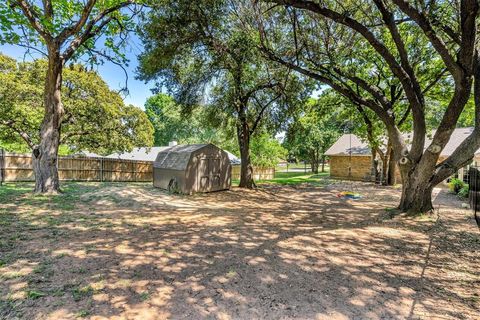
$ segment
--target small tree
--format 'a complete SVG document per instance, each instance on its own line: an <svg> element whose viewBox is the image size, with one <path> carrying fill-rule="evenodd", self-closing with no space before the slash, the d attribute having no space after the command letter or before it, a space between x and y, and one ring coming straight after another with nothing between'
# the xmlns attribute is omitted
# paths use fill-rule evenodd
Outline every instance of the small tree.
<svg viewBox="0 0 480 320"><path fill-rule="evenodd" d="M182 113L184 107L177 103L171 96L160 93L149 98L145 104L145 111L154 128L155 145L160 146L166 146L171 141L176 141L181 144L196 143L212 143L224 147L225 145L235 145L235 139L231 137L231 133L222 126L215 126L209 121L207 111L197 108L188 114Z"/></svg>
<svg viewBox="0 0 480 320"><path fill-rule="evenodd" d="M322 172L324 172L325 157L325 153L330 146L336 141L343 131L342 124L337 119L338 115L331 112L323 113L321 104L325 99L320 98L318 101L311 100L297 119L290 124L286 133L285 144L291 154L298 158L303 159L309 162L313 173L318 173L320 163L322 163Z"/></svg>
<svg viewBox="0 0 480 320"><path fill-rule="evenodd" d="M95 59L108 59L118 64L125 61L119 50L120 44L113 41L115 36L128 30L131 23L131 16L137 14L134 10L125 14L120 11L134 4L136 0L119 0L103 1L91 0L85 1L55 0L44 0L40 3L24 0L8 0L0 2L0 43L6 43L15 44L37 52L46 56L48 62L44 78L43 102L44 114L39 133L38 144L33 146L33 167L36 181L35 192L47 193L57 193L60 189L57 166L58 149L61 141L61 130L64 120L65 111L62 102L62 78L64 66L68 61L84 56L89 56ZM101 37L105 40L105 48L109 49L113 56L105 50L95 50L96 41Z"/></svg>
<svg viewBox="0 0 480 320"><path fill-rule="evenodd" d="M277 139L273 137L265 131L260 132L252 138L251 145L252 163L254 166L266 168L271 167L277 166L280 161L286 159L288 152L281 144Z"/></svg>

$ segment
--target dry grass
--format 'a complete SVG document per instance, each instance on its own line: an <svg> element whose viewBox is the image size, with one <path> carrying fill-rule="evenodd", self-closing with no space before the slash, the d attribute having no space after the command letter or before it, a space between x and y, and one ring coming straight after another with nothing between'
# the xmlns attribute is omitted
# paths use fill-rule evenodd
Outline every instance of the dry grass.
<svg viewBox="0 0 480 320"><path fill-rule="evenodd" d="M304 185L292 187L270 185L256 191L231 190L227 192L190 196L169 195L146 184L68 184L65 194L51 198L33 196L26 185L10 185L0 188L0 318L53 319L91 318L138 319L279 319L402 319L407 318L476 319L480 313L480 281L479 268L480 236L469 211L461 209L458 199L442 190L436 200L440 215L411 218L395 215L392 209L399 198L398 190L361 184L355 186L365 196L359 201L341 200L334 195L346 186L341 184L319 187Z"/></svg>

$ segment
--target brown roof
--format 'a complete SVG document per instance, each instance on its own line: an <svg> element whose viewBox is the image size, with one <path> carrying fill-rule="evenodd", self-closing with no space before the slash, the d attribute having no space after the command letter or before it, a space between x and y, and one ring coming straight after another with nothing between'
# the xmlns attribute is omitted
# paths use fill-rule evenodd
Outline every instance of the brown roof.
<svg viewBox="0 0 480 320"><path fill-rule="evenodd" d="M350 155L350 151L353 156L359 156L371 155L371 150L367 143L363 142L359 137L353 134L343 134L325 153L325 155Z"/></svg>
<svg viewBox="0 0 480 320"><path fill-rule="evenodd" d="M330 156L335 155L350 155L350 149L353 156L362 156L371 155L371 150L367 143L362 141L360 138L353 134L344 134L327 150L325 154ZM473 131L474 127L469 127L467 128L456 128L452 134L449 141L441 153L441 156L450 156L453 152L466 138ZM431 134L427 135L425 146L428 147L435 132L434 130ZM408 143L411 138L413 134L405 134ZM480 149L475 153L480 155Z"/></svg>

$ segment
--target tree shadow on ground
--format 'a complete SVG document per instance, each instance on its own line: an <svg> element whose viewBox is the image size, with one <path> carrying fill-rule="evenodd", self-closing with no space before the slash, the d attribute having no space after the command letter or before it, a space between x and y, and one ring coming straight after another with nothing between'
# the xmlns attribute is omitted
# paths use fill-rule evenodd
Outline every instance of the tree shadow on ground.
<svg viewBox="0 0 480 320"><path fill-rule="evenodd" d="M301 318L307 319L355 318L384 319L429 316L441 316L455 319L473 317L480 308L474 294L480 280L473 267L477 258L472 252L480 247L479 239L462 216L443 204L447 208L438 221L434 219L416 220L400 217L389 220L384 208L392 205L398 196L390 189L376 189L374 194L370 186L365 186L366 197L357 202L338 199L334 189L306 187L271 187L255 191L232 191L191 197L170 195L145 185L128 186L118 184L83 189L68 198L72 203L20 197L2 211L2 274L0 316L32 318L71 318L77 316L104 318L117 317L145 319L171 318L180 319L256 319Z"/></svg>

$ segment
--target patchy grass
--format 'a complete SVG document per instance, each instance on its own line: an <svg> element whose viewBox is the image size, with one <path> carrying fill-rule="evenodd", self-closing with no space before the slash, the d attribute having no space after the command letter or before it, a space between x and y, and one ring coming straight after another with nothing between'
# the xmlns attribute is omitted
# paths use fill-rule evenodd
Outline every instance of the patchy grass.
<svg viewBox="0 0 480 320"><path fill-rule="evenodd" d="M139 297L141 301L146 301L150 299L150 293L148 292L144 292L140 293Z"/></svg>
<svg viewBox="0 0 480 320"><path fill-rule="evenodd" d="M89 285L81 287L76 287L72 290L72 294L73 298L75 301L79 301L85 298L92 296L94 292L94 289Z"/></svg>
<svg viewBox="0 0 480 320"><path fill-rule="evenodd" d="M88 310L81 310L77 313L77 317L81 318L85 318L89 316L90 316L91 312Z"/></svg>
<svg viewBox="0 0 480 320"><path fill-rule="evenodd" d="M428 219L411 219L395 213L400 190L358 183L359 192L365 196L355 202L336 198L338 184L324 187L329 182L328 173L277 172L276 179L261 182L259 190L241 190L235 187L231 191L191 196L170 195L148 184L98 183L64 183L62 194L49 197L32 195L33 184L6 184L0 188L0 319L73 319L79 317L111 317L145 319L190 318L194 319L209 318L364 318L369 319L392 318L475 318L480 308L478 292L478 253L480 249L478 230L469 227L465 210L461 209L455 196L442 197L440 224Z"/></svg>
<svg viewBox="0 0 480 320"><path fill-rule="evenodd" d="M26 292L26 296L27 298L35 300L36 299L47 296L47 294L43 292L34 290L27 290Z"/></svg>

